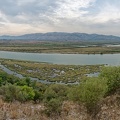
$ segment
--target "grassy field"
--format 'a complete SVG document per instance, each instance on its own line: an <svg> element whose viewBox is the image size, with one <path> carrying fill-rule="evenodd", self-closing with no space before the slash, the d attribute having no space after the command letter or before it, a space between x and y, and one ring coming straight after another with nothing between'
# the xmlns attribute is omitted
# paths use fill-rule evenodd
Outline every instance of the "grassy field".
<svg viewBox="0 0 120 120"><path fill-rule="evenodd" d="M102 69L100 68L104 65L83 65L85 66L77 65L60 65L54 64L42 63L30 62L26 61L10 60L4 60L6 59L2 60L2 64L7 66L7 68L8 68L27 77L35 77L40 79L43 80L63 82L80 82L80 80L86 77L86 74L97 72L98 72Z"/></svg>
<svg viewBox="0 0 120 120"><path fill-rule="evenodd" d="M7 51L24 52L41 53L61 53L66 54L64 53L69 54L99 54L116 53L120 53L120 49L119 45L118 47L108 47L103 44L99 43L92 43L70 42L29 42L17 43L11 42L13 43L9 42L11 43L6 43L4 44L0 43L0 50L3 51Z"/></svg>

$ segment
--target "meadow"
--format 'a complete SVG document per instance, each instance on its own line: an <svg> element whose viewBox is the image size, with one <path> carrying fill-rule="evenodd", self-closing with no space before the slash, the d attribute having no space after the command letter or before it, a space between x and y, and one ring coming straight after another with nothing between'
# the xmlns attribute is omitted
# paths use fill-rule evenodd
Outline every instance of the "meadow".
<svg viewBox="0 0 120 120"><path fill-rule="evenodd" d="M114 47L115 46L111 47L107 47L106 44L107 43L102 43L96 42L98 43L84 42L54 42L50 41L49 43L49 41L45 42L41 41L34 41L24 42L26 41L20 42L22 41L18 42L11 41L7 43L5 43L7 42L3 43L0 42L0 50L3 51L8 51L23 52L40 53L55 53L72 54L107 54L116 53L120 53L120 46ZM115 45L120 44L118 43L114 43Z"/></svg>

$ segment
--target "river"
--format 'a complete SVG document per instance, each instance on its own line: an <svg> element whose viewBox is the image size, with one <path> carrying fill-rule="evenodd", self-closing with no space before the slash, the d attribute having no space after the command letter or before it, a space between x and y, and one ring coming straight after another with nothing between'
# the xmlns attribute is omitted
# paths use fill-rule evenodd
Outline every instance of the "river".
<svg viewBox="0 0 120 120"><path fill-rule="evenodd" d="M60 54L56 53L54 54L38 53L28 53L16 52L0 51L0 58L10 59L23 60L39 62L45 62L55 64L73 65L92 65L101 64L116 65L120 65L120 54L102 54L104 55L98 54L88 54L90 55L86 54Z"/></svg>

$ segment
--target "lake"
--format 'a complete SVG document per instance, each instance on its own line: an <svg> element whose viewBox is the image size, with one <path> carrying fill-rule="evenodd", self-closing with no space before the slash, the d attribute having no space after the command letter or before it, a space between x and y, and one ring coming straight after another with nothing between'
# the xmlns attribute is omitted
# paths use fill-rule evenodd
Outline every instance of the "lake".
<svg viewBox="0 0 120 120"><path fill-rule="evenodd" d="M39 62L45 62L55 64L73 65L90 65L101 64L116 65L120 65L120 54L102 54L104 55L96 54L88 54L90 55L86 54L60 54L56 53L54 54L38 53L28 53L16 52L0 51L0 58L10 59L23 60Z"/></svg>

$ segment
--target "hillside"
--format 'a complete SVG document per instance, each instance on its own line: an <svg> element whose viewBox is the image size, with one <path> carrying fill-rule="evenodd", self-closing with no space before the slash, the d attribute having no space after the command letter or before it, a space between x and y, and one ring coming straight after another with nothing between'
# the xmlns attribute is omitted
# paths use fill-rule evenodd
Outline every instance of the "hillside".
<svg viewBox="0 0 120 120"><path fill-rule="evenodd" d="M0 68L0 120L36 120L119 120L120 116L120 68L119 66L113 67L107 66L105 67L101 67L100 74L98 77L85 77L80 79L80 84L76 85L54 84L43 84L37 81L34 81L29 78L25 78L21 79L13 75L8 74L4 72L2 68ZM16 68L24 70L23 69L20 65L24 66L24 63L28 65L28 62L21 62L21 64L17 63L13 61L14 65L16 66L14 70L18 70ZM31 69L29 64L29 69L34 71L38 71L43 73L44 76L48 74L44 74L38 67L39 63L35 64L31 63L34 64L35 68ZM69 66L69 73L73 75L73 71L75 71L75 69L71 69L72 66ZM55 66L51 69L51 73L52 69L57 70L57 74L59 66L55 67ZM3 65L8 65L1 61L2 66ZM84 73L83 68L78 69ZM46 63L44 68L47 69L45 66L49 66ZM86 67L87 70L90 67ZM75 74L73 78L76 78ZM34 72L35 76L36 72ZM72 78L71 75L70 78Z"/></svg>
<svg viewBox="0 0 120 120"><path fill-rule="evenodd" d="M98 113L95 118L91 117L87 112L87 111L83 105L80 105L75 103L71 101L65 101L62 106L62 108L61 115L54 115L49 117L43 112L45 108L46 107L42 104L36 104L28 102L24 103L17 102L17 101L13 103L7 103L3 101L0 98L0 120L10 119L11 120L23 120L21 119L28 120L34 120L32 119L39 120L119 120L120 114L120 107L118 105L118 95L111 95L113 96L109 96L103 100L101 105L101 109Z"/></svg>
<svg viewBox="0 0 120 120"><path fill-rule="evenodd" d="M27 34L19 36L8 36L6 35L0 36L0 40L33 40L48 41L117 41L115 42L120 41L120 37L109 35L103 35L95 34L79 33L73 33L57 32L50 32L48 33L41 33Z"/></svg>

